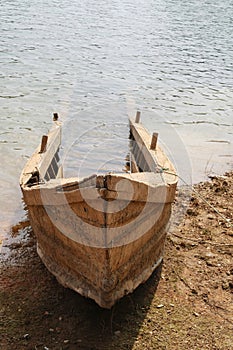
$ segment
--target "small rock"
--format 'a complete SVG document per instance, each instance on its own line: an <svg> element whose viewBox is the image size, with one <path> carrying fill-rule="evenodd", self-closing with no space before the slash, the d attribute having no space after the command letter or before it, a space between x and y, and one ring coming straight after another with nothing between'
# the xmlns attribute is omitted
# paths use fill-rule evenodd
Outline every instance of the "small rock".
<svg viewBox="0 0 233 350"><path fill-rule="evenodd" d="M211 214L208 214L207 217L209 220L214 220L215 218L215 216Z"/></svg>
<svg viewBox="0 0 233 350"><path fill-rule="evenodd" d="M157 304L157 308L163 308L165 306L163 304L159 304L158 306Z"/></svg>
<svg viewBox="0 0 233 350"><path fill-rule="evenodd" d="M63 344L68 344L69 342L69 340L67 339L63 341L65 343Z"/></svg>
<svg viewBox="0 0 233 350"><path fill-rule="evenodd" d="M62 317L60 315L59 320L60 321L62 321Z"/></svg>
<svg viewBox="0 0 233 350"><path fill-rule="evenodd" d="M50 327L49 332L54 332L54 330L55 329L51 328Z"/></svg>
<svg viewBox="0 0 233 350"><path fill-rule="evenodd" d="M216 179L217 181L218 177L217 176L213 174L209 174L208 176L211 180L215 180Z"/></svg>
<svg viewBox="0 0 233 350"><path fill-rule="evenodd" d="M222 284L222 288L223 290L227 290L231 287L230 286L229 280L228 282L227 280L223 282Z"/></svg>
<svg viewBox="0 0 233 350"><path fill-rule="evenodd" d="M199 314L196 312L192 313L197 317L199 317Z"/></svg>
<svg viewBox="0 0 233 350"><path fill-rule="evenodd" d="M209 251L210 252L206 252L205 256L208 258L212 258L216 256L211 252Z"/></svg>
<svg viewBox="0 0 233 350"><path fill-rule="evenodd" d="M216 187L215 192L216 193L222 192L221 191L221 187Z"/></svg>
<svg viewBox="0 0 233 350"><path fill-rule="evenodd" d="M25 340L29 339L29 334L24 334L23 337L23 339L27 339Z"/></svg>
<svg viewBox="0 0 233 350"><path fill-rule="evenodd" d="M193 216L197 216L198 215L197 212L191 209L188 209L187 212L188 215Z"/></svg>

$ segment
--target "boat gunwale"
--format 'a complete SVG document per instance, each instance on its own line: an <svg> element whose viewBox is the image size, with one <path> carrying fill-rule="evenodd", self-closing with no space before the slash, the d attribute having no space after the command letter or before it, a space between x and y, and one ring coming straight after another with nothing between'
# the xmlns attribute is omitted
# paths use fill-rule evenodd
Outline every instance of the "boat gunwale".
<svg viewBox="0 0 233 350"><path fill-rule="evenodd" d="M47 153L40 153L40 146L38 146L23 168L20 178L20 185L23 190L31 191L35 189L55 188L61 186L65 188L66 186L79 185L83 188L82 183L91 178L111 176L120 176L129 180L143 182L140 178L146 177L147 174L161 175L161 181L166 185L174 185L177 183L178 179L175 168L167 155L163 151L162 149L158 144L155 150L151 150L147 140L143 140L141 146L145 148L153 161L156 171L148 171L125 173L111 172L104 174L93 174L87 178L70 177L68 178L63 177L59 178L51 179L48 181L44 181L30 185L28 183L33 173L37 171L40 173L40 168L43 161L46 161ZM62 125L59 121L55 123L48 133L48 148L53 146L53 144L58 137L61 144L61 135ZM136 123L129 119L130 127L131 132L133 127L136 130L140 128L147 136L149 138L151 137L147 129L140 123ZM157 158L163 158L169 166L169 171L167 174L161 163L160 165ZM152 185L146 181L145 182L148 186ZM158 181L157 186L162 185ZM94 183L92 188L96 187Z"/></svg>

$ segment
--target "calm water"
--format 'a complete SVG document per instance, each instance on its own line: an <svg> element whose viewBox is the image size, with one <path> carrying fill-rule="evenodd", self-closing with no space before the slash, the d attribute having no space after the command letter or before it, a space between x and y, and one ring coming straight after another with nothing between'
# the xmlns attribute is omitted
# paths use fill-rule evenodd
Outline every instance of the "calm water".
<svg viewBox="0 0 233 350"><path fill-rule="evenodd" d="M86 135L94 135L103 140L110 129L108 140L113 138L115 142L103 143L104 148L113 151L121 147L124 142L118 138L120 124L125 136L127 132L127 113L135 112L136 108L142 109L142 119L150 131L159 131L161 140L171 153L180 173L191 178L195 182L203 180L208 173L221 174L233 167L233 56L233 0L147 0L80 1L56 0L6 0L0 2L0 126L0 153L1 157L0 178L0 235L4 236L10 231L10 227L25 218L25 214L18 184L18 179L23 166L38 143L42 134L49 130L53 112L59 112L64 122L64 152L78 143L85 149Z"/></svg>

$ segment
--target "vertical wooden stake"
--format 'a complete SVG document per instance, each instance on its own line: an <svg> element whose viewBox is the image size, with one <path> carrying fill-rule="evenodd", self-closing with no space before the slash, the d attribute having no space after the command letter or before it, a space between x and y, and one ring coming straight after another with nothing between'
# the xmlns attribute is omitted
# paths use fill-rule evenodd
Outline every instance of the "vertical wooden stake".
<svg viewBox="0 0 233 350"><path fill-rule="evenodd" d="M154 132L152 136L150 148L151 150L155 150L156 148L158 136L158 135L159 134Z"/></svg>
<svg viewBox="0 0 233 350"><path fill-rule="evenodd" d="M54 113L53 116L53 121L57 121L59 117L58 118L58 113Z"/></svg>
<svg viewBox="0 0 233 350"><path fill-rule="evenodd" d="M140 111L137 111L136 118L135 119L135 123L139 123L140 119L140 113L141 115Z"/></svg>
<svg viewBox="0 0 233 350"><path fill-rule="evenodd" d="M40 152L38 153L43 153L47 150L46 149L48 138L48 136L47 135L43 135L42 138Z"/></svg>

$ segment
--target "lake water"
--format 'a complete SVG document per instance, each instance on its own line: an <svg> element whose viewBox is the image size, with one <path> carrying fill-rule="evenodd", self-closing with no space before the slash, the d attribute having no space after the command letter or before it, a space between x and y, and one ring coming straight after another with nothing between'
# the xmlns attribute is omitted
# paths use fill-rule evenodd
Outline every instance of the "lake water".
<svg viewBox="0 0 233 350"><path fill-rule="evenodd" d="M151 132L159 131L160 139L175 162L179 173L194 182L204 180L209 173L222 174L233 167L233 19L233 4L231 0L147 0L98 0L77 1L59 0L8 0L0 2L0 127L0 154L1 158L0 177L0 237L9 234L12 226L26 219L18 183L19 176L24 164L39 142L42 134L48 131L51 125L53 112L58 112L64 124L64 150L78 142L84 147L87 133L105 140L106 134L110 132L108 140L115 139L110 144L103 142L104 149L110 150L120 148L117 142L120 128L127 134L127 115L133 113L139 108L142 112L142 121Z"/></svg>

